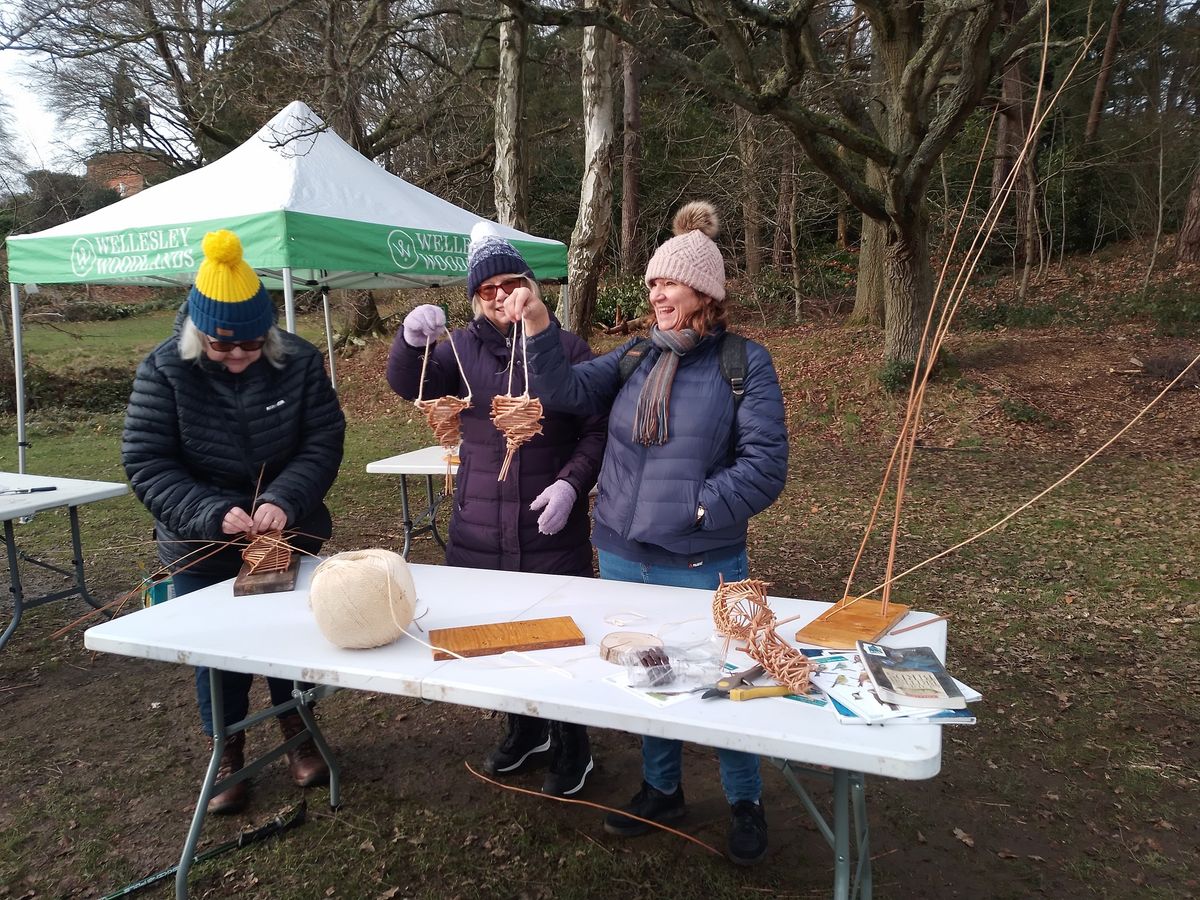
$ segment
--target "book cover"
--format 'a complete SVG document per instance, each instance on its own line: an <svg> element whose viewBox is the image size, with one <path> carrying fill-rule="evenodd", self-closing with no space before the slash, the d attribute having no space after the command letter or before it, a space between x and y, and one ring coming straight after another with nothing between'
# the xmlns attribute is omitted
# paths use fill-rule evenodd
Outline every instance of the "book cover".
<svg viewBox="0 0 1200 900"><path fill-rule="evenodd" d="M977 717L967 709L942 710L938 709L922 709L914 715L905 715L873 722L867 720L834 698L830 698L834 714L840 723L850 725L886 725L891 726L932 724L937 725L972 725L977 723Z"/></svg>
<svg viewBox="0 0 1200 900"><path fill-rule="evenodd" d="M858 645L859 657L879 699L887 703L914 707L944 709L963 709L967 705L964 696L941 662L930 647L889 648L879 644L859 641Z"/></svg>

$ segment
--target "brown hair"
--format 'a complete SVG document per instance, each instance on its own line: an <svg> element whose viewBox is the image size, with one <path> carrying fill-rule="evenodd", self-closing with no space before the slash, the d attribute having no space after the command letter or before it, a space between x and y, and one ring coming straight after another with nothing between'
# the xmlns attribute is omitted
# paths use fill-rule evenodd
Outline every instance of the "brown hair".
<svg viewBox="0 0 1200 900"><path fill-rule="evenodd" d="M693 328L701 337L718 328L724 329L728 328L726 298L717 300L710 296L696 292L701 299L701 305L697 310L681 323L681 328Z"/></svg>

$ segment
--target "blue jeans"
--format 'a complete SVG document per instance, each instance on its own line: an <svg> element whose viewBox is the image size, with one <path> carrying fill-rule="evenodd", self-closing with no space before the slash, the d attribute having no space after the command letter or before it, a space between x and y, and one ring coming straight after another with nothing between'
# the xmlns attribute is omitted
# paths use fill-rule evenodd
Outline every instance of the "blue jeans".
<svg viewBox="0 0 1200 900"><path fill-rule="evenodd" d="M647 564L630 561L603 550L598 552L601 579L640 583L716 590L722 575L727 582L748 578L748 558L744 549L723 559L711 559L696 567ZM682 774L682 741L642 736L643 779L654 788L665 793L672 793L680 783ZM745 799L756 803L762 794L758 755L726 749L717 749L722 788L730 805Z"/></svg>
<svg viewBox="0 0 1200 900"><path fill-rule="evenodd" d="M224 724L228 726L245 718L249 711L249 694L253 678L251 674L222 671L222 696L224 712ZM202 728L210 738L213 734L211 686L208 667L195 667L196 691ZM215 575L201 575L184 572L173 574L176 597L225 581L229 576ZM286 702L292 698L293 683L287 680L267 677L272 706Z"/></svg>

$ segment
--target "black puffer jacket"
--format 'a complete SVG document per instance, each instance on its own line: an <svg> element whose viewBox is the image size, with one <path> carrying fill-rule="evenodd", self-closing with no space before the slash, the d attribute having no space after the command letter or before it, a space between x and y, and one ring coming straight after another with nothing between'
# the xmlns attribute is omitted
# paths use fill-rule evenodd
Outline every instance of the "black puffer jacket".
<svg viewBox="0 0 1200 900"><path fill-rule="evenodd" d="M332 532L331 517L322 500L336 478L343 453L345 419L318 350L305 340L283 331L282 336L287 352L283 369L276 368L262 357L237 376L205 358L193 363L179 358L177 334L158 346L138 367L124 425L121 459L134 491L155 517L159 558L164 564L198 574L235 575L240 567L239 545L228 546L209 557L214 546L199 541L229 542L220 525L225 513L235 505L251 513L255 497L284 509L293 545L313 553Z"/></svg>

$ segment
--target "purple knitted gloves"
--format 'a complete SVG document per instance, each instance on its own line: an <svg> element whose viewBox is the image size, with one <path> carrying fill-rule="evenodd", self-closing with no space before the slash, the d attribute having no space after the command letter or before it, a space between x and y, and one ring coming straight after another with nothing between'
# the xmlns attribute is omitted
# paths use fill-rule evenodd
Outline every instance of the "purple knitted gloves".
<svg viewBox="0 0 1200 900"><path fill-rule="evenodd" d="M426 344L435 340L445 331L446 321L445 313L440 307L430 304L425 304L416 307L406 316L403 322L403 334L405 342L411 346L419 348L425 348Z"/></svg>
<svg viewBox="0 0 1200 900"><path fill-rule="evenodd" d="M574 487L566 481L560 479L552 483L531 502L530 509L534 511L544 510L538 520L538 531L545 535L553 535L565 526L578 494Z"/></svg>

